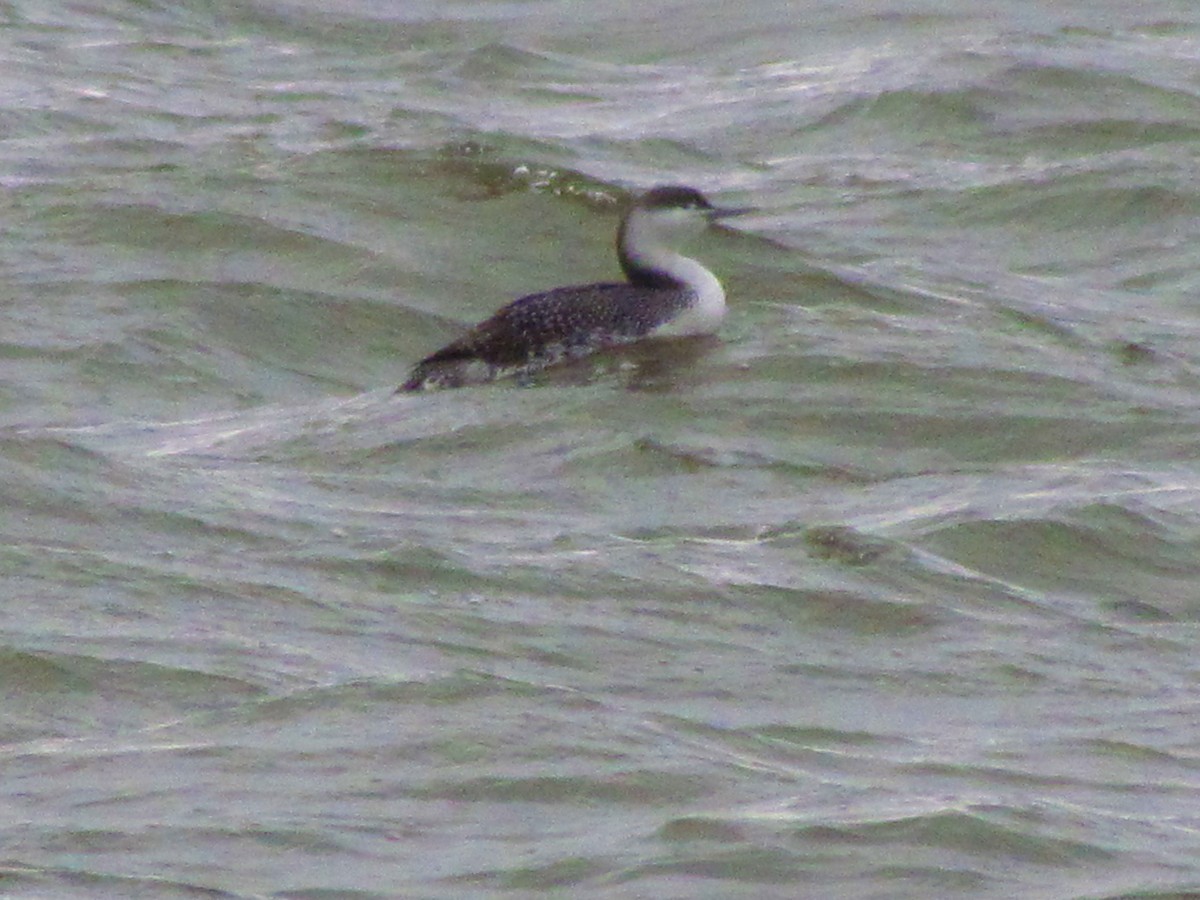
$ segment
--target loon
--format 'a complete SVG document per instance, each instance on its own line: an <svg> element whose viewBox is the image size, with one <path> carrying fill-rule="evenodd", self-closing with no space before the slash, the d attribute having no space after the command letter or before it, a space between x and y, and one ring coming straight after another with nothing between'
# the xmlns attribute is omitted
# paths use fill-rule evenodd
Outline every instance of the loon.
<svg viewBox="0 0 1200 900"><path fill-rule="evenodd" d="M742 213L748 210L715 208L699 191L684 185L657 186L639 197L624 216L617 231L617 253L626 281L560 287L516 299L457 339L417 363L399 392L484 383L509 374L530 374L560 360L653 336L673 337L710 334L717 329L726 311L724 290L716 277L702 264L671 249L718 218Z"/></svg>

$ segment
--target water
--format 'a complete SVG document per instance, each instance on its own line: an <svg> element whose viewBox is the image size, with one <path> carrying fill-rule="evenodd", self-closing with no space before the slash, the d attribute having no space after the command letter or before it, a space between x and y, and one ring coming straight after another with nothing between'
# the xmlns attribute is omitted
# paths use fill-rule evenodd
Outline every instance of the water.
<svg viewBox="0 0 1200 900"><path fill-rule="evenodd" d="M1186 3L948 4L644 3L123 3L4 5L0 374L0 892L15 898L174 897L1178 897L1200 890L1197 621L1200 617L1200 343L1197 163L1200 14ZM392 396L413 362L520 293L615 276L611 234L629 190L678 181L759 212L702 238L694 252L724 278L732 308L720 338L602 357L537 380L429 395Z"/></svg>

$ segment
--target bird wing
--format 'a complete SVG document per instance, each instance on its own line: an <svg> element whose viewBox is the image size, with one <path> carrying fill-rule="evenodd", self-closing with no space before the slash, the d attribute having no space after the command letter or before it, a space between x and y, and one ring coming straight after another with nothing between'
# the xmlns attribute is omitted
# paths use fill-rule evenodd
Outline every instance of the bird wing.
<svg viewBox="0 0 1200 900"><path fill-rule="evenodd" d="M421 364L467 359L480 359L494 366L512 366L524 363L541 348L553 346L601 346L643 336L661 322L665 305L647 296L647 289L626 283L601 283L586 286L561 288L520 298L507 305L459 338L422 360ZM669 308L686 302L682 291L662 290L660 300ZM678 304L672 302L673 295L678 295Z"/></svg>

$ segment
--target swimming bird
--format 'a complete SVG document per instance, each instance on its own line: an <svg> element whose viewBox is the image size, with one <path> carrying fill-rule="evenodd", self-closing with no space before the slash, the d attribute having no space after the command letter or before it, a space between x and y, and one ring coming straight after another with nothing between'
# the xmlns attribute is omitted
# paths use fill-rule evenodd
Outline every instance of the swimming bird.
<svg viewBox="0 0 1200 900"><path fill-rule="evenodd" d="M622 218L617 235L617 255L627 281L560 287L514 300L457 339L417 363L400 392L483 383L508 374L530 374L560 360L653 336L685 336L715 332L726 312L725 293L718 279L703 265L673 249L683 240L700 232L711 220L747 211L714 207L699 191L682 185L657 186L641 195Z"/></svg>

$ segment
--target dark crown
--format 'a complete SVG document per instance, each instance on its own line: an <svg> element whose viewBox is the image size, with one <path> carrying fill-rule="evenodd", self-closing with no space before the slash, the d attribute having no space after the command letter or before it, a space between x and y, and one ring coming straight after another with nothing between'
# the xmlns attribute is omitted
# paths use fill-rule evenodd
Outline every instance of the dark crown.
<svg viewBox="0 0 1200 900"><path fill-rule="evenodd" d="M711 203L698 191L690 187L679 185L667 185L654 187L642 195L637 202L638 206L645 209L653 209L688 208L707 210L712 208Z"/></svg>

